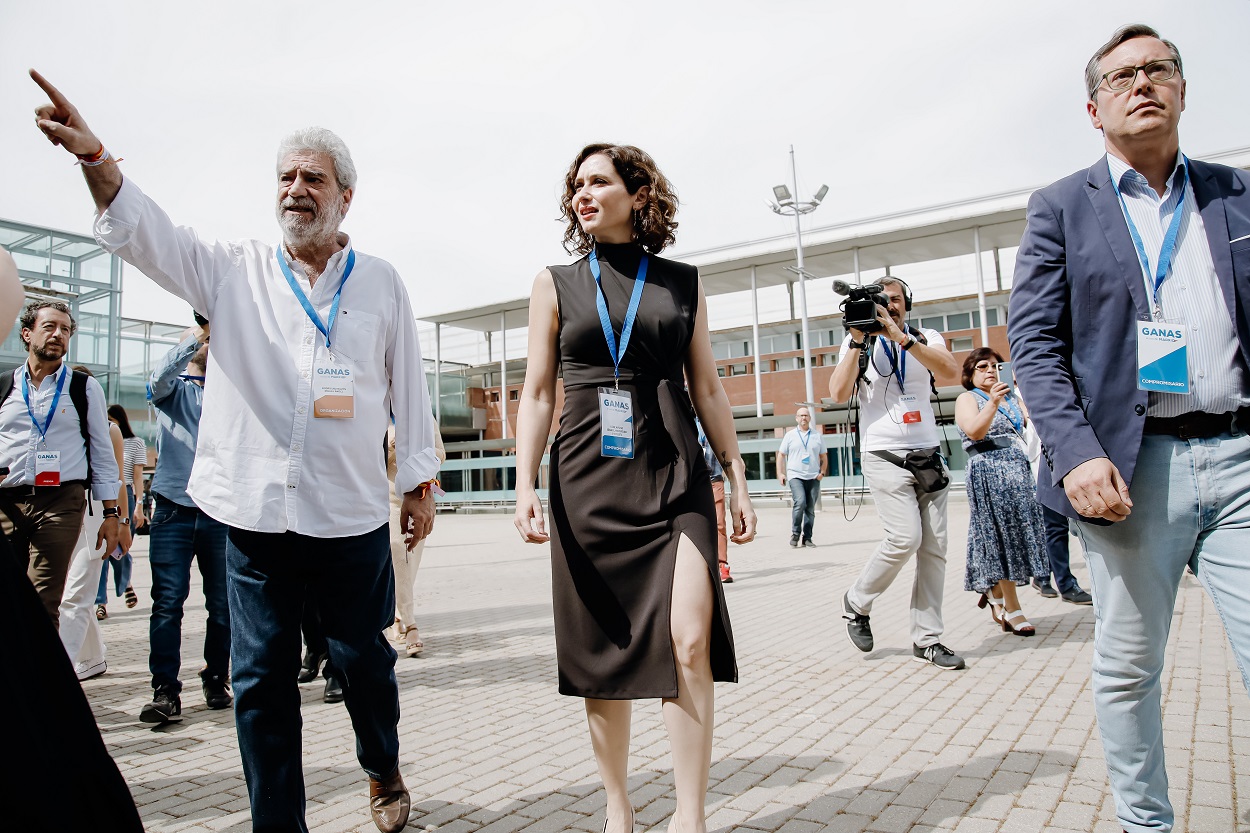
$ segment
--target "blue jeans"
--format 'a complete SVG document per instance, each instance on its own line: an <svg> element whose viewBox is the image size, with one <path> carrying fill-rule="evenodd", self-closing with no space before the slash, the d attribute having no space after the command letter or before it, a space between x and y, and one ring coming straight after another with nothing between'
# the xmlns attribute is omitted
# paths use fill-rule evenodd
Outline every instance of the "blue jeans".
<svg viewBox="0 0 1250 833"><path fill-rule="evenodd" d="M1160 676L1179 583L1187 565L1192 568L1212 599L1224 625L1245 684L1250 686L1250 546L1250 437L1238 430L1209 439L1180 440L1166 435L1144 435L1130 491L1134 506L1128 520L1104 527L1080 521L1074 525L1087 551L1096 619L1092 683L1095 708L1120 824L1131 833L1172 830L1173 819L1164 760Z"/></svg>
<svg viewBox="0 0 1250 833"><path fill-rule="evenodd" d="M800 535L804 541L811 540L813 532L816 504L820 487L820 480L816 479L805 480L795 477L789 477L787 482L792 494L792 535L796 536Z"/></svg>
<svg viewBox="0 0 1250 833"><path fill-rule="evenodd" d="M116 597L121 598L126 588L130 586L133 563L132 556L128 553L116 560L111 557L105 559L100 576L100 580L96 600L97 605L107 605L107 594L109 567L113 567ZM133 517L135 505L135 499L132 486L126 486L127 491L129 512L128 517Z"/></svg>
<svg viewBox="0 0 1250 833"><path fill-rule="evenodd" d="M152 611L150 621L150 649L149 664L153 687L170 686L180 692L181 627L190 585L192 559L197 562L201 576L208 618L204 646L205 667L201 676L227 676L229 672L231 625L227 599L225 553L227 527L194 507L186 507L158 495L151 520L149 557L152 577Z"/></svg>
<svg viewBox="0 0 1250 833"><path fill-rule="evenodd" d="M229 528L227 548L227 570L230 606L234 626L231 650L237 734L250 799L254 833L307 833L301 746L301 697L296 680L300 666L301 621L306 599L317 606L331 661L344 688L345 704L355 732L357 757L365 772L378 780L392 774L399 762L399 695L394 669L396 654L382 633L394 620L395 601L388 523L370 533L340 538L315 538L293 533L261 533Z"/></svg>
<svg viewBox="0 0 1250 833"><path fill-rule="evenodd" d="M1045 530L1045 545L1050 566L1055 582L1055 587L1061 594L1075 590L1079 584L1070 570L1070 550L1069 541L1070 527L1068 519L1061 513L1042 505Z"/></svg>

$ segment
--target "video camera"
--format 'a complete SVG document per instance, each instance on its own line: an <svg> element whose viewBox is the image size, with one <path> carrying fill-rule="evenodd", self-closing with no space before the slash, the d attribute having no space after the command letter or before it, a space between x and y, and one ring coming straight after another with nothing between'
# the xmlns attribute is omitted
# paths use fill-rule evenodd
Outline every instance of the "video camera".
<svg viewBox="0 0 1250 833"><path fill-rule="evenodd" d="M833 280L833 291L847 298L841 303L840 308L844 316L844 327L848 329L853 328L868 334L878 332L884 328L877 318L877 306L886 307L889 302L882 285L874 284L854 286L840 280Z"/></svg>

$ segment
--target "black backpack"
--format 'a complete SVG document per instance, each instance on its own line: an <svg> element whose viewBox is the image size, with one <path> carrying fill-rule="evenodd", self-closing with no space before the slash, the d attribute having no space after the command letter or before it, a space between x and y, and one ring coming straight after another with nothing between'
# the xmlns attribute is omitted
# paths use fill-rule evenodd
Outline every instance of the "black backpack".
<svg viewBox="0 0 1250 833"><path fill-rule="evenodd" d="M79 371L71 369L71 377L69 389L70 396L79 420L80 432L84 442L87 464L87 482L89 486L92 481L91 450L87 416L88 412L87 391L87 383L88 375ZM14 389L14 371L0 373L0 406L6 401Z"/></svg>

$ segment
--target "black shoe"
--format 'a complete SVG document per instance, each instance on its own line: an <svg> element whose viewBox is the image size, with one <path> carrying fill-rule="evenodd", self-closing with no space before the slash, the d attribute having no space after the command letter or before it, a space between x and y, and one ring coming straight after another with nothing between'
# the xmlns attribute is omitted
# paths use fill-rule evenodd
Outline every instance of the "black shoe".
<svg viewBox="0 0 1250 833"><path fill-rule="evenodd" d="M210 675L202 674L202 688L207 708L215 710L229 708L233 701L232 693L229 687L228 678L224 675Z"/></svg>
<svg viewBox="0 0 1250 833"><path fill-rule="evenodd" d="M327 660L327 654L315 654L310 650L306 650L297 679L297 683L309 683L316 679L320 671L322 664Z"/></svg>
<svg viewBox="0 0 1250 833"><path fill-rule="evenodd" d="M343 702L344 698L344 692L341 681L335 676L327 674L325 678L326 683L323 695L323 701L327 703L336 703Z"/></svg>
<svg viewBox="0 0 1250 833"><path fill-rule="evenodd" d="M1030 581L1032 586L1043 598L1057 598L1059 594L1054 588L1048 578L1034 578Z"/></svg>
<svg viewBox="0 0 1250 833"><path fill-rule="evenodd" d="M1078 605L1092 605L1092 596L1078 585L1074 585L1072 589L1059 594L1062 599L1066 602Z"/></svg>
<svg viewBox="0 0 1250 833"><path fill-rule="evenodd" d="M790 543L790 547L798 547L800 539L799 535L796 534L791 536Z"/></svg>
<svg viewBox="0 0 1250 833"><path fill-rule="evenodd" d="M161 686L155 690L153 700L142 709L140 719L142 723L162 724L181 721L181 706L179 694L171 686Z"/></svg>
<svg viewBox="0 0 1250 833"><path fill-rule="evenodd" d="M844 613L843 618L847 620L847 634L852 644L860 651L867 653L873 651L874 643L869 621L870 616L858 613L854 610L849 602L849 592L844 595L843 604Z"/></svg>
<svg viewBox="0 0 1250 833"><path fill-rule="evenodd" d="M809 538L802 541L803 547L808 548L815 548L816 546L813 541Z"/></svg>
<svg viewBox="0 0 1250 833"><path fill-rule="evenodd" d="M940 643L935 643L923 648L917 645L913 645L913 659L919 662L931 664L943 670L959 670L965 668L965 660Z"/></svg>

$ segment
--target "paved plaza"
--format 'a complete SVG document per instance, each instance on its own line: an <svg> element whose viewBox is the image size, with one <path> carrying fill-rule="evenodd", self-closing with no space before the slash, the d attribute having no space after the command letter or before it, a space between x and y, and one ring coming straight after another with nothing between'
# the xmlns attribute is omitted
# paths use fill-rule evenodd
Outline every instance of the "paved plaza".
<svg viewBox="0 0 1250 833"><path fill-rule="evenodd" d="M1093 611L1021 590L1022 603L1039 634L1031 640L1001 633L962 585L967 503L952 499L943 641L969 661L965 672L945 672L912 661L907 612L912 573L909 566L871 612L877 650L865 656L849 645L837 603L881 535L871 502L848 522L839 503L828 499L817 518L814 550L789 548L789 509L772 500L759 507L761 535L753 545L729 549L735 583L726 586L742 682L718 685L708 829L789 833L888 831L1059 833L1117 831L1089 691ZM440 515L421 567L419 596L425 655L400 659L402 770L414 800L410 828L453 833L545 833L564 830L601 833L604 809L580 700L557 695L547 547L522 545L508 515ZM108 674L83 683L106 742L128 783L149 831L245 831L251 827L231 711L207 711L196 678L204 624L202 597L194 590L183 629L184 722L154 729L136 719L150 695L146 650L150 600L146 537L138 538L134 578L142 603L133 611L110 599ZM1181 585L1163 684L1168 762L1179 832L1200 833L1250 832L1250 704L1216 612L1196 580L1187 574ZM375 831L366 808L366 779L356 763L350 722L343 706L322 703L321 681L303 687L305 769L310 827L320 833ZM664 830L674 805L671 765L657 700L635 704L630 786L640 830ZM1087 572L1074 539L1074 570L1087 588Z"/></svg>

